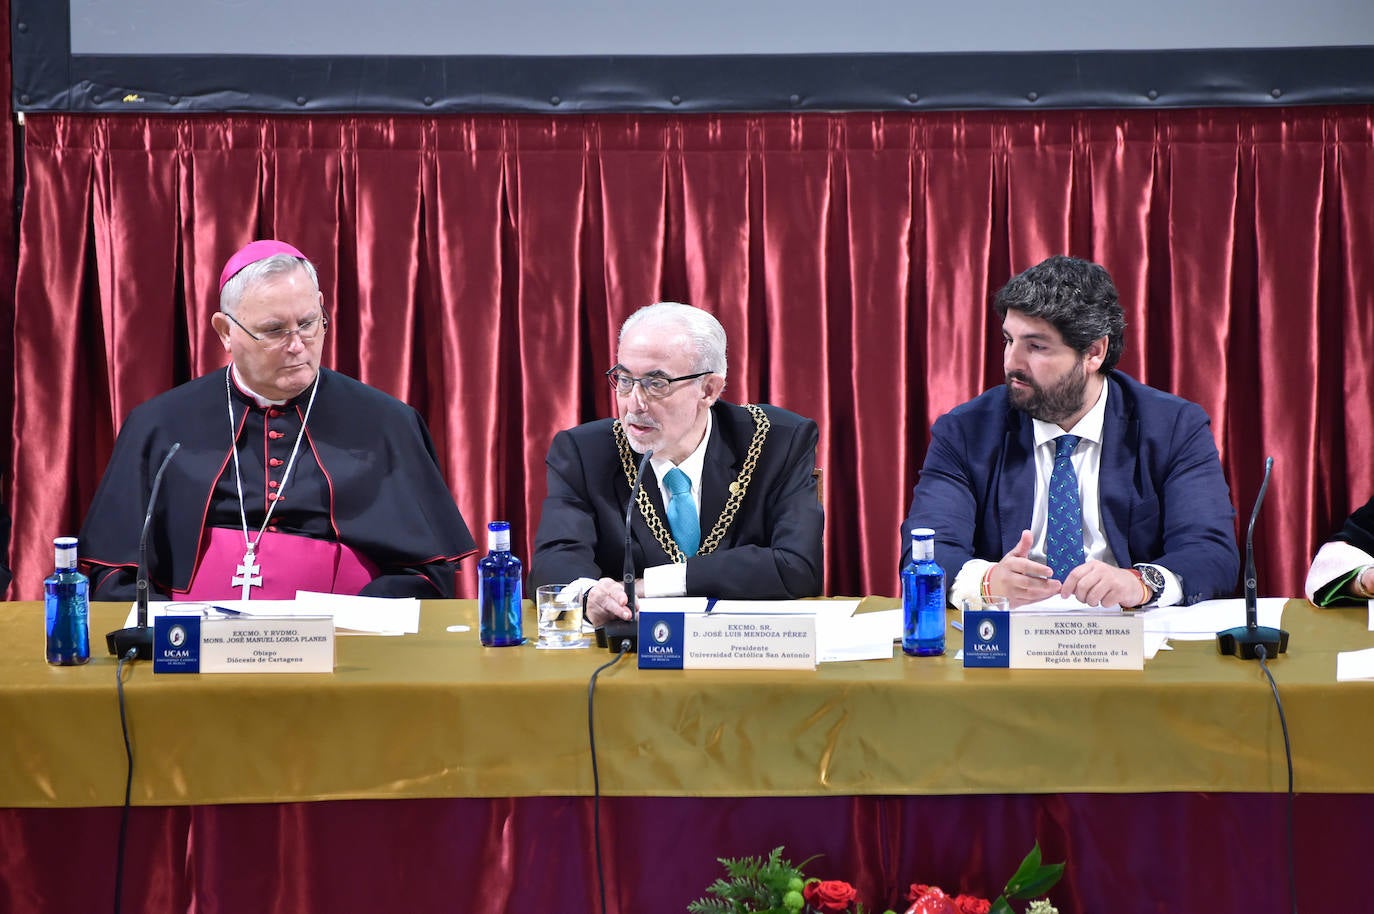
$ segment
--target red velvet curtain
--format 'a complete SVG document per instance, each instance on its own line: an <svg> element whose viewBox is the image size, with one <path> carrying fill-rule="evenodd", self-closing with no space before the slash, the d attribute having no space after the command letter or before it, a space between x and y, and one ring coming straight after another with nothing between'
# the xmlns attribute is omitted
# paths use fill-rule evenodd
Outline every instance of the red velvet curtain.
<svg viewBox="0 0 1374 914"><path fill-rule="evenodd" d="M1063 879L1049 894L1061 914L1240 914L1290 911L1285 795L1169 793L1137 795L1094 794L721 798L602 798L601 829L608 914L677 914L724 873L716 858L764 855L779 846L811 876L852 882L868 912L907 908L902 899L913 882L994 899L1025 853L1038 841L1046 862L1066 862ZM594 914L600 910L591 797L522 797L220 805L193 807L134 807L130 820L123 900L129 914L367 914L417 911L471 914ZM66 914L110 909L120 809L0 809L0 910L10 914ZM1358 883L1374 837L1374 796L1305 794L1295 800L1293 821L1298 909L1307 912L1360 911Z"/></svg>
<svg viewBox="0 0 1374 914"><path fill-rule="evenodd" d="M473 528L508 518L527 557L544 492L543 456L554 432L613 409L600 372L611 363L618 322L653 299L682 299L717 312L730 337L729 399L774 402L819 420L827 518L827 592L895 594L898 532L934 418L1000 379L1000 336L988 300L1008 275L1058 251L1105 263L1117 281L1129 323L1122 369L1207 409L1240 512L1247 515L1267 453L1276 457L1276 476L1256 538L1263 594L1297 594L1313 548L1374 489L1370 425L1374 227L1374 108L1348 107L1247 110L510 117L30 117L23 136L27 168L17 284L13 504L17 598L35 599L51 562L50 537L77 529L122 420L136 403L222 363L208 323L219 268L231 250L255 236L287 238L316 260L333 320L326 362L415 405L428 419L457 502Z"/></svg>

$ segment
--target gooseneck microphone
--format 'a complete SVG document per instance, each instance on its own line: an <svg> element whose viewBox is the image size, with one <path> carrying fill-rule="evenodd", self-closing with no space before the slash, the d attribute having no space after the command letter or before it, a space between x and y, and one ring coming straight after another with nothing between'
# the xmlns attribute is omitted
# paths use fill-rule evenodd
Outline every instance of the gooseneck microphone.
<svg viewBox="0 0 1374 914"><path fill-rule="evenodd" d="M170 447L155 476L141 533L136 584L137 623L135 627L121 629L107 634L107 646L111 654L122 657L133 651L132 659L150 659L152 655L153 632L148 623L148 609L149 571L147 557L147 541L159 490L167 467L180 446L179 441Z"/></svg>
<svg viewBox="0 0 1374 914"><path fill-rule="evenodd" d="M1263 479L1253 508L1246 535L1246 556L1244 590L1246 624L1216 633L1219 653L1237 656L1247 660L1273 656L1285 652L1288 644L1289 634L1286 630L1258 625L1257 594L1257 581L1253 545L1253 532L1261 506L1267 490L1274 461L1272 457L1267 457Z"/></svg>
<svg viewBox="0 0 1374 914"><path fill-rule="evenodd" d="M634 484L631 489L625 512L625 548L622 580L628 601L627 605L633 615L630 620L611 619L597 633L598 645L616 652L637 652L637 639L638 629L635 587L635 571L632 548L633 544L632 519L634 506L643 483L643 478L653 453L651 449L645 451L639 463Z"/></svg>

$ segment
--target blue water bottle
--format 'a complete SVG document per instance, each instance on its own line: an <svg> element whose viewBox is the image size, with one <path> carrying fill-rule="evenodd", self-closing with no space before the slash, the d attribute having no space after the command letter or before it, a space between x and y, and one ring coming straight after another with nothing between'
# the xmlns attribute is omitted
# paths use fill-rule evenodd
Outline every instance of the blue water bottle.
<svg viewBox="0 0 1374 914"><path fill-rule="evenodd" d="M44 581L46 618L46 656L48 664L65 666L86 664L90 659L88 593L89 583L87 577L77 570L78 539L74 537L59 537L54 540L55 554L55 571Z"/></svg>
<svg viewBox="0 0 1374 914"><path fill-rule="evenodd" d="M488 524L489 553L478 562L480 629L480 640L483 645L496 647L520 645L524 642L522 630L522 562L510 553L510 523L503 521L496 521Z"/></svg>
<svg viewBox="0 0 1374 914"><path fill-rule="evenodd" d="M902 648L905 654L912 656L935 656L944 654L946 617L945 606L944 570L934 561L934 530L929 528L917 528L912 531L911 561L901 570L904 619Z"/></svg>

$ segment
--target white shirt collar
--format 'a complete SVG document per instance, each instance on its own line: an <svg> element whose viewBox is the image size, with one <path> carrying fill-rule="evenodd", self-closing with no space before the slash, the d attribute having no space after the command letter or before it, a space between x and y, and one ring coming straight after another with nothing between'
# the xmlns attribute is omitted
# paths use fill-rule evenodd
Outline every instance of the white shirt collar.
<svg viewBox="0 0 1374 914"><path fill-rule="evenodd" d="M704 467L704 458L711 435L713 423L713 414L708 408L706 426L700 443L682 462L676 465L666 458L662 459L655 456L651 459L651 464L662 488L662 481L667 472L675 466L686 474L691 482L694 501L700 506L701 479ZM663 495L665 504L667 500L666 487Z"/></svg>

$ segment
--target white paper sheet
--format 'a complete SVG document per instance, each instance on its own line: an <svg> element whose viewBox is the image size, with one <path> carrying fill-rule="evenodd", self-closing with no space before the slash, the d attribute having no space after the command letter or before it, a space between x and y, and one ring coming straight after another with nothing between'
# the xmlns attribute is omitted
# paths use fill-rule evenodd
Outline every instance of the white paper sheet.
<svg viewBox="0 0 1374 914"><path fill-rule="evenodd" d="M1111 604L1100 606L1089 605L1071 596L1054 595L1041 600L1017 607L1011 611L1018 612L1024 611L1057 612L1082 611L1116 611L1120 609L1119 605Z"/></svg>
<svg viewBox="0 0 1374 914"><path fill-rule="evenodd" d="M1338 652L1336 678L1338 682L1366 680L1374 679L1374 648L1355 651Z"/></svg>
<svg viewBox="0 0 1374 914"><path fill-rule="evenodd" d="M412 598L384 598L329 594L299 591L295 600L240 600L159 602L150 604L150 617L167 612L187 611L199 607L205 609L208 614L253 616L283 618L303 616L329 616L334 619L336 631L345 634L397 635L418 632L420 600ZM131 606L127 627L136 624L136 606Z"/></svg>
<svg viewBox="0 0 1374 914"><path fill-rule="evenodd" d="M1146 633L1159 633L1173 640L1204 641L1214 638L1217 632L1246 624L1244 599L1238 598L1205 601L1189 606L1158 607L1143 612ZM1280 627L1283 607L1288 598L1270 597L1257 600L1258 623L1263 626Z"/></svg>
<svg viewBox="0 0 1374 914"><path fill-rule="evenodd" d="M817 662L832 662L854 660L878 660L891 659L894 655L893 643L902 637L903 613L901 608L861 614L852 614L847 616L834 612L816 615L817 637Z"/></svg>
<svg viewBox="0 0 1374 914"><path fill-rule="evenodd" d="M640 611L692 613L705 612L708 601L706 597L661 597L659 598L640 598L636 600L636 608Z"/></svg>
<svg viewBox="0 0 1374 914"><path fill-rule="evenodd" d="M295 603L305 615L331 615L335 620L336 630L377 634L419 633L420 600L413 598L386 598L297 591Z"/></svg>
<svg viewBox="0 0 1374 914"><path fill-rule="evenodd" d="M711 612L720 614L739 613L781 614L788 615L814 615L818 618L847 618L853 615L860 601L852 600L718 600L712 608Z"/></svg>

